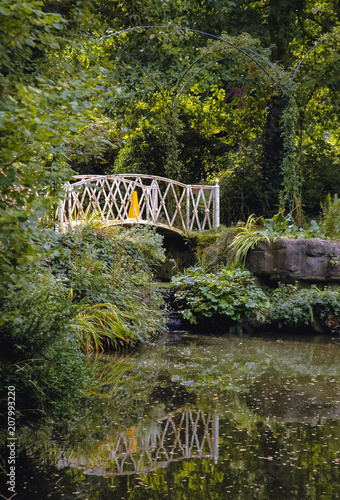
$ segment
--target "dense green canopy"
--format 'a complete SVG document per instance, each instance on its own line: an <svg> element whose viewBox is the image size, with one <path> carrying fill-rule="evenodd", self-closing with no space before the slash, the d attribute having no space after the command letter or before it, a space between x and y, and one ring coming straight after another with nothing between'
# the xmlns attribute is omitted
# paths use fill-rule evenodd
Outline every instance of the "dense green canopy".
<svg viewBox="0 0 340 500"><path fill-rule="evenodd" d="M0 161L1 293L14 284L25 285L23 269L39 261L43 246L37 224L58 198L62 184L75 171L79 173L144 172L170 177L186 182L209 181L219 176L222 188L222 218L224 222L236 221L252 213L273 215L280 204L288 210L301 207L307 215L317 216L322 199L339 191L340 180L339 157L339 6L337 1L293 1L207 0L73 1L0 0L0 126L1 156Z"/></svg>

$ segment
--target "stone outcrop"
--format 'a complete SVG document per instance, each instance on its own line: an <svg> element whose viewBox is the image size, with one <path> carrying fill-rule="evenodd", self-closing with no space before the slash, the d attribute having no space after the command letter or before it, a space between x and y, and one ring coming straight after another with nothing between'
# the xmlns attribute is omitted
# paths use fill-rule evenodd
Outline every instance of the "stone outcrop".
<svg viewBox="0 0 340 500"><path fill-rule="evenodd" d="M252 250L248 254L246 262L246 267L256 275L262 278L266 278L272 280L279 280L286 283L298 281L323 282L336 282L340 283L340 241L323 240L315 239L295 239L279 238L270 242L261 242Z"/></svg>

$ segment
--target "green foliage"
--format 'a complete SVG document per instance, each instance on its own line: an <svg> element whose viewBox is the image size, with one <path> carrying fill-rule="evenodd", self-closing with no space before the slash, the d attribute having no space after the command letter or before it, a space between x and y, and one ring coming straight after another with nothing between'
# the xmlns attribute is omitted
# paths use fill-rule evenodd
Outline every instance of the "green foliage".
<svg viewBox="0 0 340 500"><path fill-rule="evenodd" d="M117 307L110 303L98 304L82 306L81 310L72 323L72 327L76 332L80 338L80 344L82 349L87 352L108 350L112 349L119 350L119 348L128 346L133 339L134 335L123 321L123 314L119 311Z"/></svg>
<svg viewBox="0 0 340 500"><path fill-rule="evenodd" d="M189 268L182 276L172 278L172 282L175 290L175 296L184 318L195 324L199 321L210 319L217 320L225 328L236 322L251 318L260 318L262 309L266 309L269 305L267 297L261 289L255 285L255 280L249 271L238 269L229 269L224 267L220 272L207 274L200 268Z"/></svg>
<svg viewBox="0 0 340 500"><path fill-rule="evenodd" d="M165 147L166 136L161 127L150 126L149 123L143 123L143 127L138 128L130 133L123 148L121 148L114 165L114 172L119 173L128 173L132 172L137 173L141 173L166 177L174 177L174 174L168 171L166 167L166 145Z"/></svg>
<svg viewBox="0 0 340 500"><path fill-rule="evenodd" d="M34 349L42 350L47 345L66 328L76 312L71 305L71 301L68 295L68 291L61 281L55 278L48 272L42 269L38 269L35 273L25 277L30 283L29 289L18 290L9 294L3 304L4 311L15 311L14 317L3 325L3 340L11 343L13 360L18 355L30 356Z"/></svg>
<svg viewBox="0 0 340 500"><path fill-rule="evenodd" d="M253 215L251 215L244 226L240 226L235 229L236 235L229 247L233 252L233 261L240 266L244 266L247 255L249 251L253 248L261 241L270 241L268 234L264 231L259 232L255 231L256 223L257 221Z"/></svg>
<svg viewBox="0 0 340 500"><path fill-rule="evenodd" d="M58 417L62 414L66 417L72 414L78 406L86 387L88 374L79 347L78 342L72 333L72 321L77 313L77 308L71 303L69 292L61 281L42 269L37 269L34 275L26 276L26 282L30 283L29 289L17 290L9 294L3 305L3 312L15 312L14 318L7 321L0 327L1 337L1 358L0 367L2 380L7 381L7 385L15 385L18 396L18 413L28 408L34 411L43 411L54 417ZM2 393L1 398L7 395Z"/></svg>
<svg viewBox="0 0 340 500"><path fill-rule="evenodd" d="M82 17L76 5L71 9L61 9L67 15L67 19L57 10L51 11L46 2L17 0L13 2L2 0L0 8L0 147L2 152L0 160L0 259L1 263L0 282L0 297L5 298L8 288L19 286L30 287L25 280L32 263L40 262L46 253L42 247L37 224L44 214L57 200L60 187L72 175L64 155L67 142L77 137L78 132L87 122L94 105L97 88L98 76L79 63L74 23Z"/></svg>
<svg viewBox="0 0 340 500"><path fill-rule="evenodd" d="M78 137L66 144L66 152L69 164L78 174L85 175L109 175L112 171L112 166L116 159L118 148L119 132L116 128L116 123L108 118L93 115L85 126L80 132Z"/></svg>
<svg viewBox="0 0 340 500"><path fill-rule="evenodd" d="M292 327L296 328L316 324L320 320L324 323L333 317L340 318L340 289L332 290L328 288L321 290L314 286L304 289L300 289L295 285L281 285L272 292L270 296L271 307L266 312L265 318L264 322L282 327Z"/></svg>
<svg viewBox="0 0 340 500"><path fill-rule="evenodd" d="M234 324L239 324L246 320L258 327L265 325L274 329L279 328L313 328L320 331L326 331L327 327L338 324L340 316L340 290L327 288L322 290L314 286L300 290L297 285L281 285L273 290L265 290L255 285L254 278L247 270L222 268L219 273L208 273L199 268L189 268L183 275L173 278L172 282L174 287L176 300L183 317L193 324L205 325L207 321L216 328L225 330Z"/></svg>
<svg viewBox="0 0 340 500"><path fill-rule="evenodd" d="M340 153L339 148L336 144L336 138L332 139L330 134L325 133L326 138L311 137L304 145L302 157L302 185L303 203L304 211L314 217L320 217L320 200L324 200L328 193L332 196L339 192L340 180Z"/></svg>
<svg viewBox="0 0 340 500"><path fill-rule="evenodd" d="M220 268L221 265L227 265L229 262L228 247L233 234L233 228L228 228L224 226L220 226L217 230L205 231L200 233L196 232L189 233L188 238L188 243L194 248L196 261L199 267L211 271Z"/></svg>
<svg viewBox="0 0 340 500"><path fill-rule="evenodd" d="M213 165L218 172L216 175L220 182L221 204L221 219L225 224L232 222L245 219L253 212L262 213L264 208L263 197L265 189L263 188L262 169L261 165L262 161L262 156L261 149L255 145L250 145L249 148L237 152L233 151L225 155L215 158Z"/></svg>
<svg viewBox="0 0 340 500"><path fill-rule="evenodd" d="M137 108L142 108L147 117L139 118L133 130L127 131L122 140L122 144L114 164L114 172L120 173L127 172L134 172L169 177L187 183L193 183L205 178L216 162L215 158L227 154L235 141L239 131L236 125L231 138L226 136L222 129L230 125L232 110L226 109L223 100L226 94L222 89L212 87L211 96L201 103L201 89L196 88L191 95L181 95L174 109L176 94L169 97L169 104L159 97L153 107L149 103L142 106L140 102L135 103ZM222 107L225 115L220 116Z"/></svg>
<svg viewBox="0 0 340 500"><path fill-rule="evenodd" d="M335 238L340 236L340 200L336 194L332 198L329 193L324 203L321 204L323 212L322 229L327 237Z"/></svg>
<svg viewBox="0 0 340 500"><path fill-rule="evenodd" d="M53 245L61 247L59 256L49 262L50 267L72 292L73 301L80 304L81 311L73 325L81 337L81 344L88 350L99 350L105 347L118 348L135 345L141 341L146 341L151 335L164 328L163 320L160 311L162 297L152 282L152 270L165 259L162 245L162 237L152 229L141 227L126 229L110 226L94 218L77 225L65 233L60 235Z"/></svg>

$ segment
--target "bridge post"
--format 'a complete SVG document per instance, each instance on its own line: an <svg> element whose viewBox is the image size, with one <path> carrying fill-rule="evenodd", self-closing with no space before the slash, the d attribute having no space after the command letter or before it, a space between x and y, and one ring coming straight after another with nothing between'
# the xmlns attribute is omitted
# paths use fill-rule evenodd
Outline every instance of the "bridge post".
<svg viewBox="0 0 340 500"><path fill-rule="evenodd" d="M186 230L188 231L190 228L190 199L191 187L192 186L188 185L186 187Z"/></svg>
<svg viewBox="0 0 340 500"><path fill-rule="evenodd" d="M152 220L152 212L150 216L150 208L152 211L151 198L151 192L152 186L148 186L146 190L146 199L145 197L146 203L146 212L145 210L146 216L146 220L148 221Z"/></svg>
<svg viewBox="0 0 340 500"><path fill-rule="evenodd" d="M186 419L185 438L185 458L190 458L190 453L189 448L190 450L189 432L189 414L187 410L186 413Z"/></svg>
<svg viewBox="0 0 340 500"><path fill-rule="evenodd" d="M216 230L220 225L220 192L219 181L217 178L215 182L214 193L214 213L213 215L214 219L214 223L213 225Z"/></svg>
<svg viewBox="0 0 340 500"><path fill-rule="evenodd" d="M157 214L158 204L158 200L157 183L153 179L151 191L152 193L152 204L151 202L152 210L152 219L155 224L157 223Z"/></svg>

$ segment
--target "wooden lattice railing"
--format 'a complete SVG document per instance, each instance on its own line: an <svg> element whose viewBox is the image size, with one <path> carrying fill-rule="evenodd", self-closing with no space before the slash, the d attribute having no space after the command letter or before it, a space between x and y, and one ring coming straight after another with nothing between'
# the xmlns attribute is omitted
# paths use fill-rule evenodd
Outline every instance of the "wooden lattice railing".
<svg viewBox="0 0 340 500"><path fill-rule="evenodd" d="M128 222L149 223L176 231L185 232L192 230L200 231L219 227L219 187L217 179L215 185L188 185L165 178L139 174L115 174L106 176L98 176L86 175L74 177L74 181L69 183L65 186L66 194L64 199L58 204L58 216L61 228L66 224L75 223L80 219L95 213L100 214L103 219L112 221L122 224Z"/></svg>

